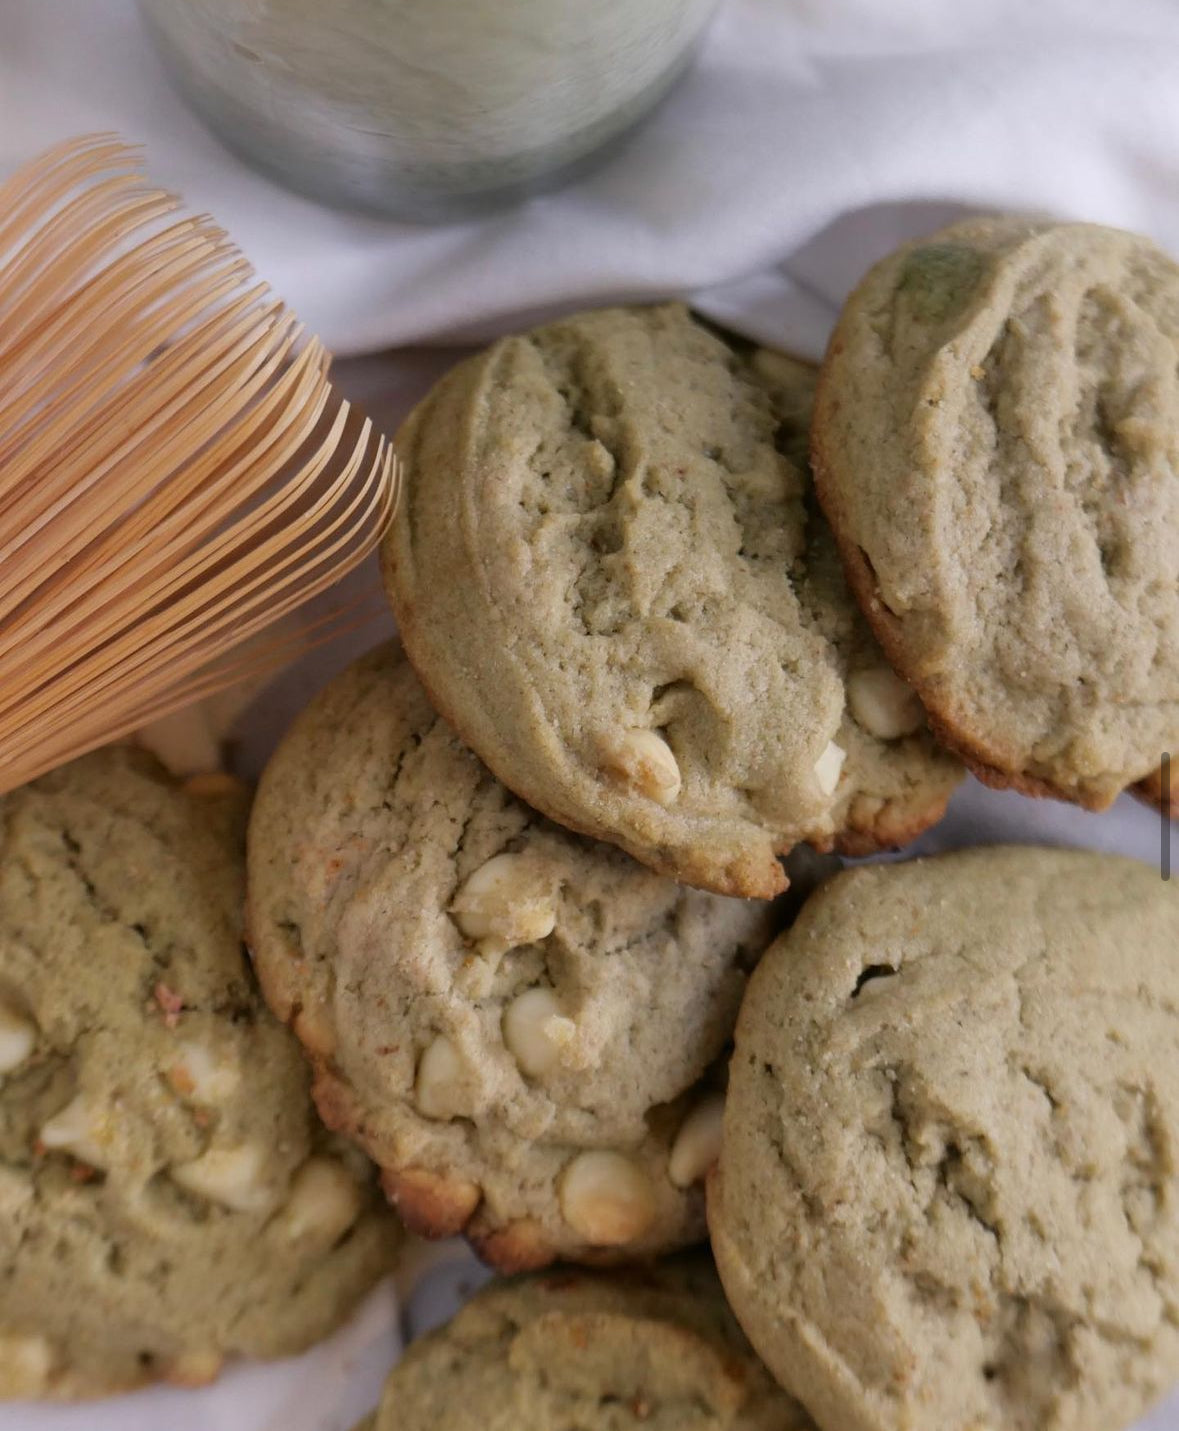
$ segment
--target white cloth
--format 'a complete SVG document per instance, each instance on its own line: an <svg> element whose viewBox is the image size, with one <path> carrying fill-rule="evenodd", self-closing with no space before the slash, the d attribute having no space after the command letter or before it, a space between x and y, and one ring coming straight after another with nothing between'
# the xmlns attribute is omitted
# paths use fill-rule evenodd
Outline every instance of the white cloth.
<svg viewBox="0 0 1179 1431"><path fill-rule="evenodd" d="M813 349L822 342L830 301L900 235L925 229L956 205L1043 208L1142 229L1179 251L1179 6L1172 0L887 0L726 0L698 66L654 119L612 163L571 188L476 222L431 229L334 213L283 192L228 155L176 98L140 27L132 0L0 0L0 170L11 168L51 141L85 129L113 128L147 143L153 175L217 215L283 297L337 353L354 353L410 342L477 337L554 307L713 289L703 306L760 334Z"/></svg>
<svg viewBox="0 0 1179 1431"><path fill-rule="evenodd" d="M727 0L696 68L657 115L608 166L564 191L471 223L425 228L330 212L284 192L228 155L176 99L140 28L132 0L0 0L0 175L71 133L108 128L146 143L152 176L218 217L280 294L340 354L475 340L564 307L677 294L750 334L802 352L819 353L839 300L868 264L904 237L923 232L969 207L1031 208L1137 228L1179 253L1179 2L1168 0L884 0ZM150 1392L96 1409L0 1407L0 1431L199 1431L344 1431L371 1400L397 1341L387 1292L337 1341L295 1362L238 1370L218 1388L198 1393ZM967 784L923 850L989 840L1039 840L1091 845L1155 861L1160 842L1159 818L1127 796L1103 817ZM453 354L418 351L342 364L340 378L389 428ZM377 625L288 673L245 724L245 763L254 770L311 687L381 630ZM1179 1396L1143 1424L1154 1431L1179 1431Z"/></svg>

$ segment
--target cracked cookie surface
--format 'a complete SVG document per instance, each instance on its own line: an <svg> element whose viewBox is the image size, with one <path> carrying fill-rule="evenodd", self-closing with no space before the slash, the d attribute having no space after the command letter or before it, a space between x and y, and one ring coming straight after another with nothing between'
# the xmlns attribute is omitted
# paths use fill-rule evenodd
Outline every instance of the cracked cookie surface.
<svg viewBox="0 0 1179 1431"><path fill-rule="evenodd" d="M159 1378L192 1384L212 1379L228 1355L278 1356L298 1351L334 1328L392 1261L397 1234L365 1159L318 1125L298 1044L267 1011L246 964L241 939L244 893L244 802L230 789L190 795L143 753L121 748L93 754L0 799L0 1397L79 1397L111 1393Z"/></svg>
<svg viewBox="0 0 1179 1431"><path fill-rule="evenodd" d="M434 1236L465 1232L485 1259L502 1269L523 1270L555 1259L630 1261L704 1236L702 1179L720 1135L716 1061L726 1048L749 969L781 924L778 906L701 893L656 875L615 848L560 829L509 794L436 714L401 651L385 645L334 680L298 720L263 775L251 823L249 939L270 1006L297 1031L314 1064L316 1100L329 1124L357 1138L384 1171L385 1186L412 1228Z"/></svg>
<svg viewBox="0 0 1179 1431"><path fill-rule="evenodd" d="M1147 865L1087 852L1004 846L843 873L822 887L754 974L738 1023L720 1160L708 1184L708 1207L714 1250L731 1303L757 1350L822 1424L843 1431L1108 1431L1136 1420L1179 1376L1179 1205L1175 1163L1179 1121L1179 895Z"/></svg>
<svg viewBox="0 0 1179 1431"><path fill-rule="evenodd" d="M970 221L903 248L872 270L846 304L823 367L812 433L817 492L839 541L848 577L890 658L922 698L938 733L988 782L1104 808L1125 788L1150 776L1179 739L1179 267L1145 238L1096 226L1001 218Z"/></svg>
<svg viewBox="0 0 1179 1431"><path fill-rule="evenodd" d="M449 1323L413 1344L392 1372L370 1431L629 1431L815 1431L804 1411L780 1389L757 1359L726 1305L710 1259L697 1255L665 1261L647 1269L606 1274L567 1269L493 1284L476 1295Z"/></svg>
<svg viewBox="0 0 1179 1431"><path fill-rule="evenodd" d="M401 511L382 549L385 577L405 646L436 706L507 786L565 826L611 841L664 875L724 893L768 897L784 887L778 855L803 840L856 853L905 842L940 817L960 772L957 763L932 745L918 702L888 667L847 589L824 522L811 498L805 446L815 370L774 353L738 349L675 306L586 313L501 342L455 369L412 415L397 439L407 475Z"/></svg>

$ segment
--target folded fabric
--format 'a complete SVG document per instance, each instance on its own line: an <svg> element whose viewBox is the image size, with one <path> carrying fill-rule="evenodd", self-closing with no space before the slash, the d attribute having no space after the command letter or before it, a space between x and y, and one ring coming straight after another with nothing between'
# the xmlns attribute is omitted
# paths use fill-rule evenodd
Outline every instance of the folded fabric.
<svg viewBox="0 0 1179 1431"><path fill-rule="evenodd" d="M0 171L8 171L50 142L79 131L110 128L147 144L152 176L218 216L274 286L338 353L356 353L410 342L476 340L562 307L690 293L706 311L757 336L811 352L822 346L832 307L869 262L903 237L938 225L962 206L1034 208L1141 229L1179 251L1179 85L1179 8L1169 0L992 0L983 6L929 0L725 0L697 65L663 108L614 159L572 187L472 222L426 228L330 211L283 191L225 152L175 94L141 27L133 0L5 0L0 21Z"/></svg>

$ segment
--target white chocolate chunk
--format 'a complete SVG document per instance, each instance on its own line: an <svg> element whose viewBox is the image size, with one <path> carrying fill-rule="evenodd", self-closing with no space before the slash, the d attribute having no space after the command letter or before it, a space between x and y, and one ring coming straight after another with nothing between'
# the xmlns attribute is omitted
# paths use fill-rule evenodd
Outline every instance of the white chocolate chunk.
<svg viewBox="0 0 1179 1431"><path fill-rule="evenodd" d="M212 727L204 704L196 704L163 716L137 731L133 737L136 744L154 754L172 774L183 777L216 771L223 761L219 737Z"/></svg>
<svg viewBox="0 0 1179 1431"><path fill-rule="evenodd" d="M35 1049L37 1033L35 1024L16 1009L6 1000L0 998L0 1076L13 1071L24 1063Z"/></svg>
<svg viewBox="0 0 1179 1431"><path fill-rule="evenodd" d="M682 779L677 760L666 740L655 731L643 729L633 729L624 732L606 742L604 747L605 765L608 771L636 791L666 806L672 804L681 792Z"/></svg>
<svg viewBox="0 0 1179 1431"><path fill-rule="evenodd" d="M833 741L830 741L814 766L816 780L823 795L828 796L833 794L838 784L841 770L847 753Z"/></svg>
<svg viewBox="0 0 1179 1431"><path fill-rule="evenodd" d="M579 1154L565 1169L560 1180L559 1197L562 1214L569 1225L590 1244L596 1246L621 1246L639 1239L652 1226L657 1210L653 1188L644 1170L623 1154L611 1151L589 1151Z"/></svg>
<svg viewBox="0 0 1179 1431"><path fill-rule="evenodd" d="M715 1094L704 1099L689 1112L679 1130L669 1156L668 1175L671 1182L679 1188L686 1188L701 1180L720 1155L724 1102L723 1095Z"/></svg>
<svg viewBox="0 0 1179 1431"><path fill-rule="evenodd" d="M42 1395L48 1386L54 1362L54 1351L50 1341L41 1335L25 1334L0 1334L0 1398L30 1398Z"/></svg>
<svg viewBox="0 0 1179 1431"><path fill-rule="evenodd" d="M240 1084L240 1071L234 1064L216 1057L207 1045L191 1040L185 1040L178 1045L179 1060L169 1068L169 1079L178 1092L188 1101L207 1106L219 1104L230 1098Z"/></svg>
<svg viewBox="0 0 1179 1431"><path fill-rule="evenodd" d="M44 1124L39 1133L40 1142L47 1150L65 1152L94 1168L107 1168L109 1161L113 1129L109 1113L101 1109L92 1107L81 1093Z"/></svg>
<svg viewBox="0 0 1179 1431"><path fill-rule="evenodd" d="M163 1365L162 1370L167 1381L180 1387L202 1387L216 1380L224 1364L223 1353L211 1350L191 1350L181 1353Z"/></svg>
<svg viewBox="0 0 1179 1431"><path fill-rule="evenodd" d="M419 1110L426 1117L439 1120L448 1120L470 1112L464 1090L464 1066L453 1043L444 1036L437 1036L422 1054L418 1066L416 1084L416 1099Z"/></svg>
<svg viewBox="0 0 1179 1431"><path fill-rule="evenodd" d="M853 718L868 734L885 741L894 740L913 733L924 724L924 711L914 691L888 667L876 667L855 672L848 678L847 689L848 705Z"/></svg>
<svg viewBox="0 0 1179 1431"><path fill-rule="evenodd" d="M212 1148L194 1160L174 1166L171 1170L171 1178L186 1191L240 1212L261 1212L270 1209L278 1199L273 1182L267 1178L267 1151L257 1144L243 1143L232 1147Z"/></svg>
<svg viewBox="0 0 1179 1431"><path fill-rule="evenodd" d="M356 1221L362 1207L362 1192L346 1167L336 1160L311 1156L295 1175L287 1202L275 1219L274 1228L291 1241L311 1237L326 1246L334 1244Z"/></svg>
<svg viewBox="0 0 1179 1431"><path fill-rule="evenodd" d="M557 998L549 988L533 988L525 991L512 1000L505 1010L502 1026L505 1044L523 1073L531 1077L541 1077L558 1066L562 1049L568 1046L577 1030L574 1021L563 1015Z"/></svg>
<svg viewBox="0 0 1179 1431"><path fill-rule="evenodd" d="M558 897L552 876L526 854L503 853L490 858L468 878L452 904L451 911L462 933L477 944L483 953L492 956L546 938L556 925Z"/></svg>

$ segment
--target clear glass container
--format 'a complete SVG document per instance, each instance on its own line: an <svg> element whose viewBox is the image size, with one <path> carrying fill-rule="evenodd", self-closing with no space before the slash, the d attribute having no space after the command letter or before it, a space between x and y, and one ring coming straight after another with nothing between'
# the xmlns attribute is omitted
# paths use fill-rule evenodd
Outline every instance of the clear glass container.
<svg viewBox="0 0 1179 1431"><path fill-rule="evenodd" d="M719 0L140 0L141 8L168 65L193 104L227 145L289 186L328 202L415 219L449 218L560 183L650 111L682 71Z"/></svg>

